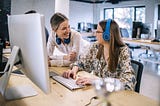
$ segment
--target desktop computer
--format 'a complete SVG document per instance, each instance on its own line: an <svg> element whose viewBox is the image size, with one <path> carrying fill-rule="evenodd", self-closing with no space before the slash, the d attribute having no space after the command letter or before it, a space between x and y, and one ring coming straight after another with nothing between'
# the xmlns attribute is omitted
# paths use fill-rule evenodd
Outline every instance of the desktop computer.
<svg viewBox="0 0 160 106"><path fill-rule="evenodd" d="M15 87L8 87L9 80L14 64L19 62L20 67L21 65L21 70L23 74L24 74L36 85L44 92L46 93L50 93L50 87L49 76L47 52L46 45L44 16L41 15L37 13L35 14L30 14L14 15L8 16L8 23L10 42L12 51L9 59L4 70L4 74L0 77L0 92L5 99L9 100L14 99L18 99L30 96L34 96L37 94L35 90L30 86L23 84L25 85L19 85Z"/></svg>

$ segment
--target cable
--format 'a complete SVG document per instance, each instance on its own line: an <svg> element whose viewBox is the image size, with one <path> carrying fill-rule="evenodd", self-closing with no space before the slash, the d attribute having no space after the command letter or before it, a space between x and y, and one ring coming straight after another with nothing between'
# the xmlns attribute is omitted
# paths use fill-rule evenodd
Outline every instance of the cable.
<svg viewBox="0 0 160 106"><path fill-rule="evenodd" d="M91 98L89 102L89 103L86 104L85 106L86 106L90 105L93 99L99 99L97 98L99 97L95 96Z"/></svg>

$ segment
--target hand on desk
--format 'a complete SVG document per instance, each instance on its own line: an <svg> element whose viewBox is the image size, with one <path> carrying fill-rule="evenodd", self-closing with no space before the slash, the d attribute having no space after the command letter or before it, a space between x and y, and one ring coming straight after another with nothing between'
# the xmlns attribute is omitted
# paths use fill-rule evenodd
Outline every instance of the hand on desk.
<svg viewBox="0 0 160 106"><path fill-rule="evenodd" d="M78 71L78 67L76 66L74 66L71 71L70 69L66 71L61 75L66 78L71 78L76 79L76 83L79 85L88 85L92 84L92 83L95 78L92 78L80 76L76 77L76 75Z"/></svg>
<svg viewBox="0 0 160 106"><path fill-rule="evenodd" d="M94 80L94 78L84 77L80 76L78 79L77 77L76 84L81 85L91 85Z"/></svg>
<svg viewBox="0 0 160 106"><path fill-rule="evenodd" d="M68 69L70 70L65 71L62 75L63 77L67 78L71 78L76 79L76 71L72 70Z"/></svg>

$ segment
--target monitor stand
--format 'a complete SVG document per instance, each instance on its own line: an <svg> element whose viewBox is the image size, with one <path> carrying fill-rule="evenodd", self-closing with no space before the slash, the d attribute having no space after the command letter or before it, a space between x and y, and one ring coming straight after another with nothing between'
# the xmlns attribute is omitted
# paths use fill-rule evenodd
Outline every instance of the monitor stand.
<svg viewBox="0 0 160 106"><path fill-rule="evenodd" d="M14 46L10 56L7 63L3 73L4 73L0 78L0 92L5 99L8 100L19 99L27 97L34 96L38 94L30 85L23 85L11 87L8 87L8 84L11 73L14 65L18 56L18 54L20 50L20 48L16 46Z"/></svg>

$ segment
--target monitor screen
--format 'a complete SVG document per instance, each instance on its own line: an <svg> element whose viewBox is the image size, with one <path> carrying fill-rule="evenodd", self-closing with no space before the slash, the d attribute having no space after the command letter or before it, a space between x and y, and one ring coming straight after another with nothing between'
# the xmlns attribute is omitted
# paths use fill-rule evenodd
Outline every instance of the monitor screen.
<svg viewBox="0 0 160 106"><path fill-rule="evenodd" d="M84 31L85 27L85 23L83 22L79 22L78 25L78 30L79 32Z"/></svg>
<svg viewBox="0 0 160 106"><path fill-rule="evenodd" d="M93 30L96 30L97 28L97 24L93 24Z"/></svg>
<svg viewBox="0 0 160 106"><path fill-rule="evenodd" d="M142 26L142 22L133 22L132 33L132 38L140 38Z"/></svg>
<svg viewBox="0 0 160 106"><path fill-rule="evenodd" d="M22 66L22 72L34 83L43 91L46 93L49 93L50 91L49 75L47 57L46 48L45 29L44 16L41 15L37 13L35 14L28 14L16 15L12 15L8 17L8 24L10 40L11 48L12 48L15 46L19 48L19 51L17 56Z"/></svg>
<svg viewBox="0 0 160 106"><path fill-rule="evenodd" d="M157 23L157 34L155 38L160 40L160 20L158 20Z"/></svg>

